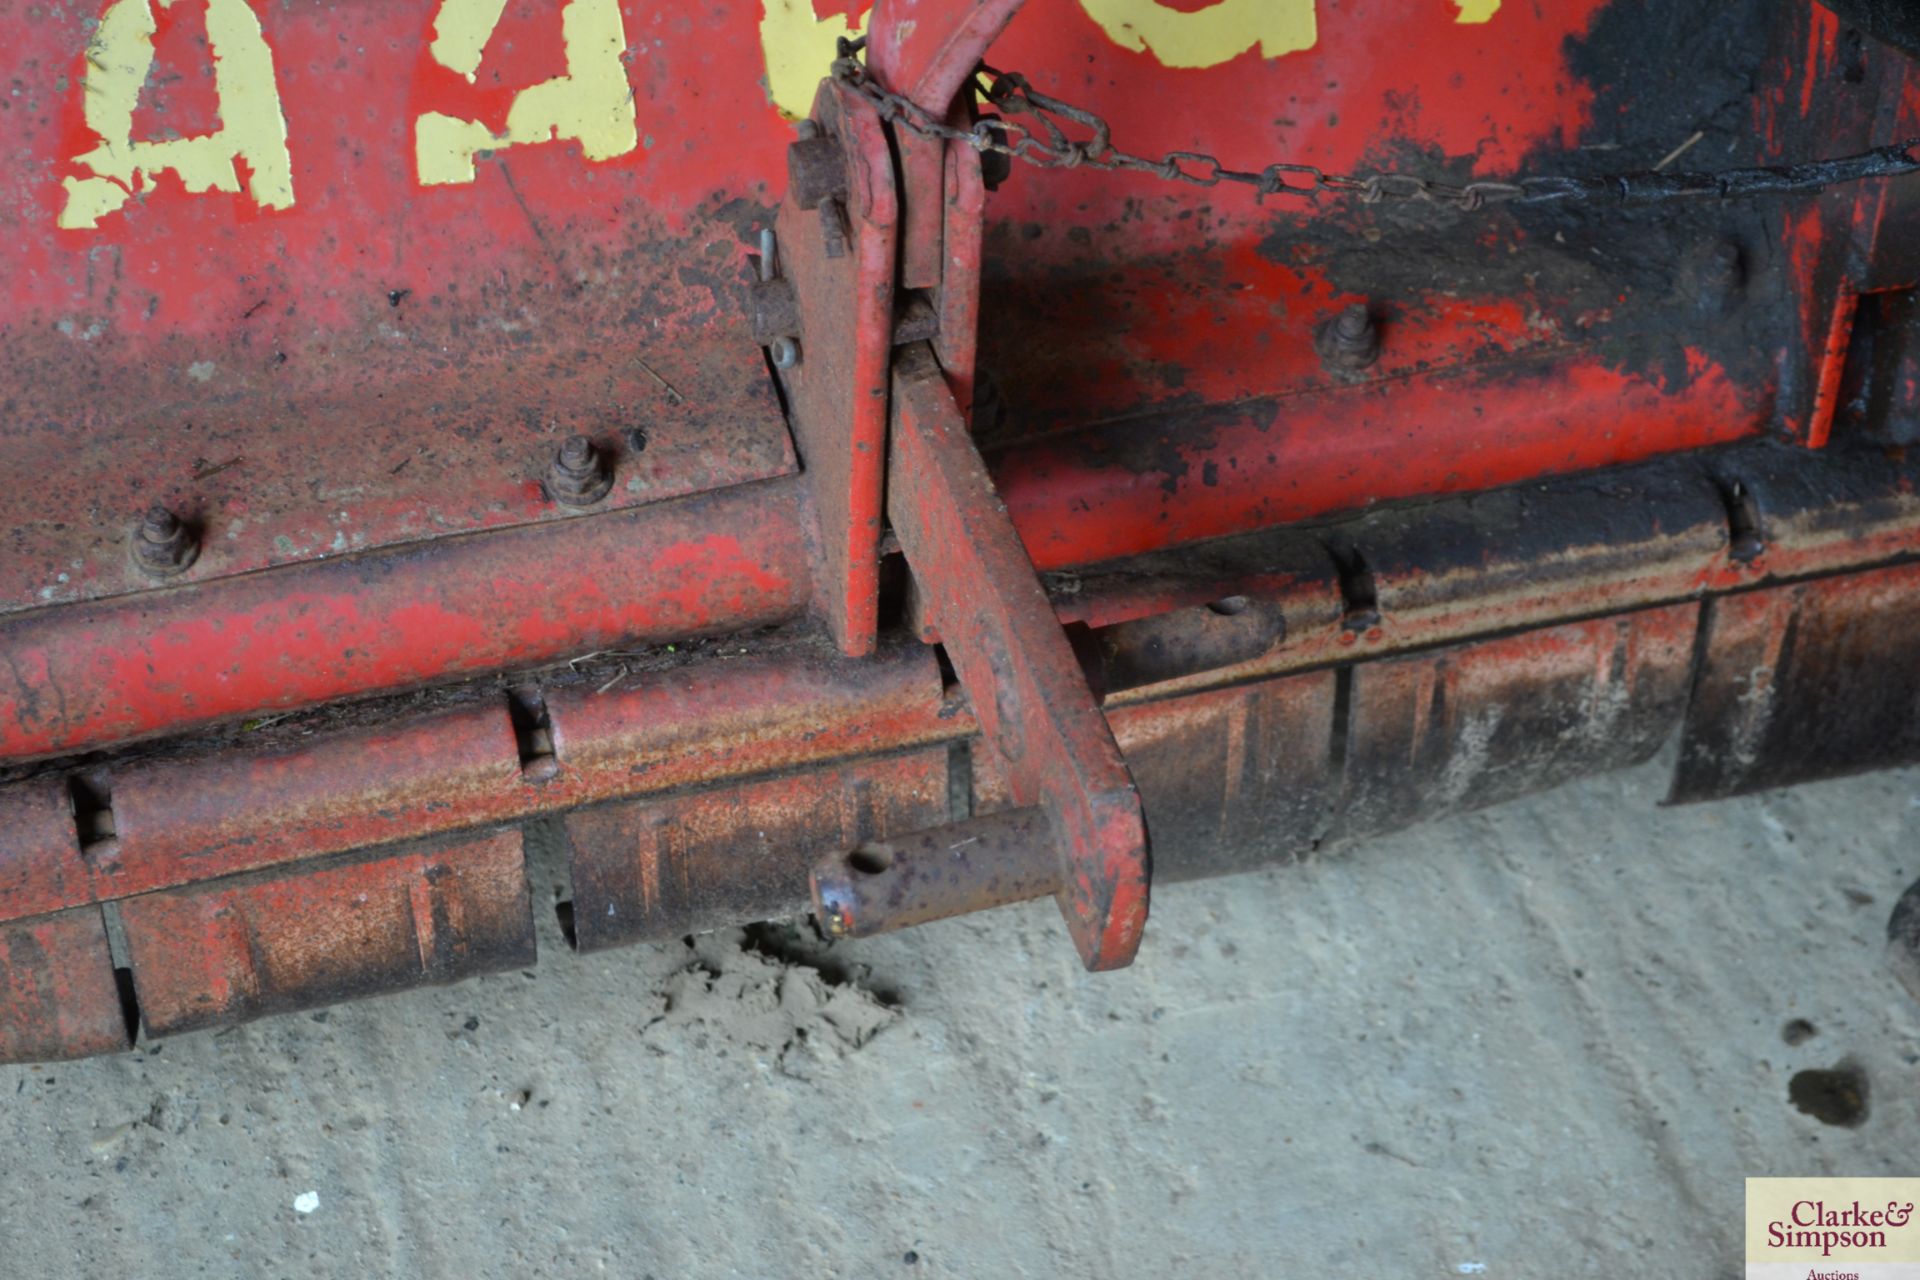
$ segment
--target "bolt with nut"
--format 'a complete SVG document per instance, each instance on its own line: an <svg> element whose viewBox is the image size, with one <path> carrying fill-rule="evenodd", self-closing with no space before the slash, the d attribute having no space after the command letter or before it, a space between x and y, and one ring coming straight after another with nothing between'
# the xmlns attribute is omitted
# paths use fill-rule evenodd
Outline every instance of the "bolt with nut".
<svg viewBox="0 0 1920 1280"><path fill-rule="evenodd" d="M1353 304L1344 309L1337 317L1322 324L1315 334L1315 345L1325 366L1331 370L1353 372L1370 366L1377 360L1380 352L1380 338L1378 328L1365 304Z"/></svg>
<svg viewBox="0 0 1920 1280"><path fill-rule="evenodd" d="M182 572L193 564L198 555L199 544L191 529L164 505L154 504L134 530L130 543L130 553L135 566L150 578L166 578Z"/></svg>
<svg viewBox="0 0 1920 1280"><path fill-rule="evenodd" d="M546 483L549 494L556 503L569 508L589 507L601 501L612 488L613 470L604 454L587 435L575 434L560 445L548 470Z"/></svg>

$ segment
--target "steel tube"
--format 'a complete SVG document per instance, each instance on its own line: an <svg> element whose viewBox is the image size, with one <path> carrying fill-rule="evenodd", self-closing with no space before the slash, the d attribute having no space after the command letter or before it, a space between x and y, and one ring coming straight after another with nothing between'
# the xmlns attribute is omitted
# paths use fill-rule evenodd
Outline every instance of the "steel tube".
<svg viewBox="0 0 1920 1280"><path fill-rule="evenodd" d="M1044 810L1031 805L897 837L868 840L850 851L836 851L815 864L810 874L815 917L830 936L868 936L1049 895L1057 892L1062 878L1055 831Z"/></svg>
<svg viewBox="0 0 1920 1280"><path fill-rule="evenodd" d="M0 622L0 653L5 653L12 678L0 686L0 760L19 760L185 730L226 719L554 660L604 647L673 640L786 622L806 612L812 592L797 477L784 477L648 506L306 564L125 599L52 609Z"/></svg>

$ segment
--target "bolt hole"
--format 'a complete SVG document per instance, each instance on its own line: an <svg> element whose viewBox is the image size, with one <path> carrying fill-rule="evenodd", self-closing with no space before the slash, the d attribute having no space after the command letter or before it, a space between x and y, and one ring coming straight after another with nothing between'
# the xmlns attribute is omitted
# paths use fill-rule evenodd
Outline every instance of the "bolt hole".
<svg viewBox="0 0 1920 1280"><path fill-rule="evenodd" d="M510 720L516 737L523 777L530 782L546 781L557 775L559 769L550 717L541 692L536 688L521 688L508 690L507 703Z"/></svg>
<svg viewBox="0 0 1920 1280"><path fill-rule="evenodd" d="M1796 1018L1787 1022L1782 1028L1781 1035L1783 1042L1790 1046L1797 1046L1815 1037L1818 1033L1817 1027L1808 1020Z"/></svg>
<svg viewBox="0 0 1920 1280"><path fill-rule="evenodd" d="M68 778L70 807L74 818L78 844L83 855L89 855L110 844L117 836L116 819L112 808L111 783L104 770L76 773Z"/></svg>
<svg viewBox="0 0 1920 1280"><path fill-rule="evenodd" d="M557 922L565 940L570 948L578 950L579 944L575 924L574 904L570 901L563 901L555 903L555 913Z"/></svg>
<svg viewBox="0 0 1920 1280"><path fill-rule="evenodd" d="M1243 613L1251 603L1246 596L1235 595L1211 602L1206 606L1209 611L1217 615L1226 616L1234 616Z"/></svg>
<svg viewBox="0 0 1920 1280"><path fill-rule="evenodd" d="M645 428L636 426L627 429L624 434L625 441L631 453L637 455L644 452L650 441L649 435Z"/></svg>
<svg viewBox="0 0 1920 1280"><path fill-rule="evenodd" d="M870 844L860 846L848 854L847 863L852 870L865 875L878 875L890 869L894 861L892 850L884 846Z"/></svg>
<svg viewBox="0 0 1920 1280"><path fill-rule="evenodd" d="M1868 1079L1864 1071L1854 1064L1843 1063L1831 1068L1803 1070L1795 1074L1789 1082L1789 1100L1796 1109L1828 1125L1853 1128L1863 1124L1868 1114Z"/></svg>

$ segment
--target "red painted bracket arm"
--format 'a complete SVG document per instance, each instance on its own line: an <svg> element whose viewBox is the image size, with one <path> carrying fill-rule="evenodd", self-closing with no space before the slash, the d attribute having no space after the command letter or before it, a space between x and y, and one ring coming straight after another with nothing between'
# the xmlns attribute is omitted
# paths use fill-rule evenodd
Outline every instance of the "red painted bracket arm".
<svg viewBox="0 0 1920 1280"><path fill-rule="evenodd" d="M867 71L883 87L905 96L925 110L962 128L971 122L969 109L957 99L987 50L1021 8L1025 0L878 0L870 20L867 47ZM893 131L902 180L900 276L904 288L951 290L949 264L954 252L942 239L952 233L952 220L944 216L941 190L955 145L926 137L896 126Z"/></svg>
<svg viewBox="0 0 1920 1280"><path fill-rule="evenodd" d="M870 20L867 50L869 70L885 88L903 94L935 115L943 113L977 66L986 51L1024 4L1024 0L878 0Z"/></svg>
<svg viewBox="0 0 1920 1280"><path fill-rule="evenodd" d="M1059 847L1059 904L1083 961L1092 971L1123 967L1137 952L1148 911L1150 868L1147 836L1138 794L1123 759L930 348L919 344L901 349L894 364L887 513L961 682L969 692L985 739L999 752L1015 802L1044 808Z"/></svg>

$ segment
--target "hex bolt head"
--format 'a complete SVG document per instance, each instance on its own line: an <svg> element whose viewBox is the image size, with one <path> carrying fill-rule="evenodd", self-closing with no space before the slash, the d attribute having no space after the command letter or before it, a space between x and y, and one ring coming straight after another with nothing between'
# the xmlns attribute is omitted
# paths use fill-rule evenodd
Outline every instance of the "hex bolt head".
<svg viewBox="0 0 1920 1280"><path fill-rule="evenodd" d="M614 477L612 468L604 455L586 435L576 434L564 441L557 450L547 474L547 489L553 500L560 505L571 508L582 508L594 505L603 499L611 489Z"/></svg>
<svg viewBox="0 0 1920 1280"><path fill-rule="evenodd" d="M136 567L150 578L172 577L190 567L197 558L199 544L191 529L164 505L154 504L135 528L130 544L130 553Z"/></svg>
<svg viewBox="0 0 1920 1280"><path fill-rule="evenodd" d="M1379 358L1380 340L1378 329L1366 305L1353 304L1342 311L1338 317L1323 323L1315 333L1315 345L1325 366L1332 370L1350 372L1369 367Z"/></svg>
<svg viewBox="0 0 1920 1280"><path fill-rule="evenodd" d="M800 363L801 352L798 340L790 336L783 335L775 338L769 346L772 362L775 368L783 370L791 369Z"/></svg>

